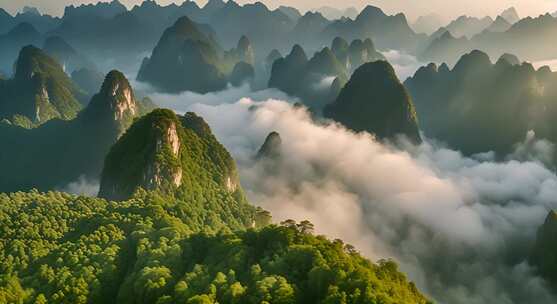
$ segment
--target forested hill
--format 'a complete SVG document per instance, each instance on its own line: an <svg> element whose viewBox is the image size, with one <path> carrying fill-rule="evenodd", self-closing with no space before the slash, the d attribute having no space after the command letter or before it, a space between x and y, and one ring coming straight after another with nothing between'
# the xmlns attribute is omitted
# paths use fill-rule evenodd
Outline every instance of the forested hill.
<svg viewBox="0 0 557 304"><path fill-rule="evenodd" d="M289 220L279 226L269 225L271 217L268 212L250 205L243 195L233 160L224 147L220 145L203 119L192 112L180 117L168 110L156 110L135 121L113 147L106 159L100 194L115 201L98 198L80 197L60 192L41 193L37 190L0 195L0 303L325 303L401 303L424 304L428 301L398 270L395 262L385 261L375 264L359 255L355 248L338 240L332 242L321 236L313 236L313 225L306 221L299 223Z"/></svg>
<svg viewBox="0 0 557 304"><path fill-rule="evenodd" d="M354 248L338 240L331 242L322 237L312 235L312 226L309 222L296 223L288 221L279 226L267 226L258 230L251 229L231 231L242 227L241 219L247 219L241 214L228 214L222 211L205 208L201 197L194 201L168 201L153 193L144 192L131 200L123 202L109 202L103 199L80 197L58 192L40 193L33 191L28 193L0 194L0 219L3 223L0 232L0 303L394 303L429 303L398 269L395 263L386 260L375 264L361 257Z"/></svg>

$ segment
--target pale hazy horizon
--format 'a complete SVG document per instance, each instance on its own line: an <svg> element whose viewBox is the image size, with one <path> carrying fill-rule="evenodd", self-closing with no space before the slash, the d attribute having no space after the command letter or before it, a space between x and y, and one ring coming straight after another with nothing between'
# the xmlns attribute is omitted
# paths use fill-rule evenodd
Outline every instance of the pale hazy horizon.
<svg viewBox="0 0 557 304"><path fill-rule="evenodd" d="M411 0L345 0L340 3L336 0L323 0L319 1L307 0L261 0L272 9L281 5L294 6L303 12L325 6L340 8L355 7L359 10L367 5L374 5L380 7L387 13L392 14L402 12L406 14L411 21L419 16L435 13L447 20L463 15L482 17L488 15L494 17L507 8L514 6L521 17L538 15L557 11L557 0L492 0L488 1L482 0L453 1L439 0L423 0L419 1ZM32 6L37 8L43 13L59 16L63 14L64 7L71 4L76 5L100 2L96 0L0 0L0 7L12 14L18 13L25 6ZM144 1L142 0L119 0L129 8ZM157 4L166 5L172 3L181 4L183 0L157 0ZM195 0L200 6L204 5L208 0ZM256 2L252 0L238 0L237 3L245 3Z"/></svg>

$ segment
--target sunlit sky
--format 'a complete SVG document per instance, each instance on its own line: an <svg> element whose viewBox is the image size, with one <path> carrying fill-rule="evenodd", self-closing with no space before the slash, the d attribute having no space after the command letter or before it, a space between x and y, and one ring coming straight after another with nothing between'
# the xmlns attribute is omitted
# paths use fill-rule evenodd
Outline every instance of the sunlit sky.
<svg viewBox="0 0 557 304"><path fill-rule="evenodd" d="M424 14L436 13L446 18L452 18L465 14L475 16L483 16L488 15L495 16L504 9L513 6L517 8L521 17L528 15L536 16L543 13L557 11L557 0L261 0L272 8L281 5L295 6L303 11L323 6L330 6L342 8L352 6L361 8L368 4L379 6L389 13L404 12L412 19ZM0 0L0 6L13 14L18 11L24 6L34 6L47 13L55 15L61 15L65 6L70 4L74 5L97 2L96 0ZM142 0L119 0L125 5L130 7L143 1ZM157 0L161 4L168 4L174 2L182 4L183 0ZM197 0L198 4L203 5L208 0ZM238 0L239 3L254 2L251 0Z"/></svg>

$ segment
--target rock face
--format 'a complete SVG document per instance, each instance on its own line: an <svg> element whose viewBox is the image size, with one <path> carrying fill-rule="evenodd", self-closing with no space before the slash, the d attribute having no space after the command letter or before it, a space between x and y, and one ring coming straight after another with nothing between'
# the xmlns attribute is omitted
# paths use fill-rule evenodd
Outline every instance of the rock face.
<svg viewBox="0 0 557 304"><path fill-rule="evenodd" d="M132 89L126 77L120 71L112 70L106 77L102 85L100 92L93 97L88 106L81 115L84 119L103 120L112 125L120 136L129 126L135 117L139 114L140 110Z"/></svg>
<svg viewBox="0 0 557 304"><path fill-rule="evenodd" d="M135 100L133 91L124 75L117 71L112 71L107 75L101 88L84 110L80 112L76 118L69 120L54 120L29 130L9 125L0 124L0 138L6 142L11 144L3 146L0 150L0 182L0 192L11 192L35 188L45 192L54 189L61 189L65 186L82 178L98 181L103 167L104 159L111 147L131 124L135 118L145 113L147 107Z"/></svg>
<svg viewBox="0 0 557 304"><path fill-rule="evenodd" d="M536 242L529 258L529 263L537 268L538 273L542 275L552 286L553 288L557 288L557 245L555 241L557 234L557 213L554 211L550 211L543 225L538 229Z"/></svg>
<svg viewBox="0 0 557 304"><path fill-rule="evenodd" d="M47 55L41 50L32 46L27 46L21 50L15 66L15 74L13 79L3 81L0 87L0 118L10 119L15 115L24 117L37 126L53 118L70 119L74 118L81 107L79 99L84 99L84 93L71 80L66 74L56 60Z"/></svg>
<svg viewBox="0 0 557 304"><path fill-rule="evenodd" d="M380 139L393 138L398 135L404 135L414 142L421 142L414 106L408 93L397 77L391 65L385 61L378 61L365 64L356 70L349 81L342 90L336 101L325 108L325 116L332 119L357 132L366 131L375 135Z"/></svg>
<svg viewBox="0 0 557 304"><path fill-rule="evenodd" d="M280 157L282 153L282 140L279 133L275 132L271 132L266 138L264 143L259 150L256 157L258 159L276 159Z"/></svg>
<svg viewBox="0 0 557 304"><path fill-rule="evenodd" d="M182 17L172 26L165 31L152 53L151 57L144 60L138 75L138 80L147 82L165 91L174 93L188 90L201 93L205 93L222 89L226 86L226 78L222 71L223 67L220 56L221 51L216 41L199 30L197 25L186 17Z"/></svg>
<svg viewBox="0 0 557 304"><path fill-rule="evenodd" d="M228 193L234 193L240 190L240 183L234 162L223 146L218 143L207 124L198 116L193 113L188 113L184 116L178 116L168 110L156 110L136 121L132 126L113 147L106 158L101 181L99 196L113 200L124 200L130 198L139 188L171 195L178 192L189 193L219 189Z"/></svg>

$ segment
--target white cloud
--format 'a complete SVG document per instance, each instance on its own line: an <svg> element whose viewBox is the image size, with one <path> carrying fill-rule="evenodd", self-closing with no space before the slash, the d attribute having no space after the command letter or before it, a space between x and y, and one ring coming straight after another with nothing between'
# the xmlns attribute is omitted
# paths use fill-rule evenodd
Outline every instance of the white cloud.
<svg viewBox="0 0 557 304"><path fill-rule="evenodd" d="M416 147L403 142L396 144L403 149L379 143L368 134L355 134L335 124L313 122L306 111L279 100L256 102L245 98L235 103L217 104L190 104L187 110L195 111L206 119L219 139L231 152L238 162L243 185L252 202L270 210L277 222L289 218L299 220L308 219L315 223L318 232L353 244L371 259L394 257L421 289L432 295L441 303L502 303L522 303L521 299L536 298L539 303L553 303L554 299L546 290L542 280L536 277L523 264L536 231L550 208L557 208L557 177L540 162L523 159L495 163L488 158L469 158L428 141ZM268 133L277 130L282 136L284 157L277 171L269 171L269 166L254 161L253 156Z"/></svg>
<svg viewBox="0 0 557 304"><path fill-rule="evenodd" d="M88 196L93 197L97 196L100 186L100 182L97 180L91 180L81 175L76 181L70 182L67 186L61 187L60 191L78 195Z"/></svg>

